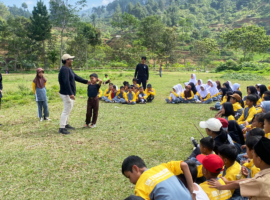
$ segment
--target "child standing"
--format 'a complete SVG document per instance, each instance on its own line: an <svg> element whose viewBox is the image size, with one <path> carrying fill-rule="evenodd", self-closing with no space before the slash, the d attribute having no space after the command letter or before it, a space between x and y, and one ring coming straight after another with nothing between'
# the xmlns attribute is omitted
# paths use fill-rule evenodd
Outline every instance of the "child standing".
<svg viewBox="0 0 270 200"><path fill-rule="evenodd" d="M140 86L139 90L138 99L139 103L144 104L146 104L147 95L145 93L142 86L141 88Z"/></svg>
<svg viewBox="0 0 270 200"><path fill-rule="evenodd" d="M87 106L86 123L84 127L93 128L95 129L98 116L99 104L98 92L100 87L102 83L102 79L98 79L98 75L95 73L94 73L90 75L91 84L88 85L88 99ZM91 119L92 117L92 122L90 126ZM97 81L99 81L99 84L97 84ZM93 118L92 116L93 113Z"/></svg>
<svg viewBox="0 0 270 200"><path fill-rule="evenodd" d="M47 117L49 117L49 113L47 99L46 91L47 81L44 76L44 71L42 68L38 68L37 71L37 73L35 79L34 79L32 84L33 92L35 95L36 100L38 108L38 118L41 120L39 121L47 120L51 120ZM43 116L42 113L42 109L43 111Z"/></svg>

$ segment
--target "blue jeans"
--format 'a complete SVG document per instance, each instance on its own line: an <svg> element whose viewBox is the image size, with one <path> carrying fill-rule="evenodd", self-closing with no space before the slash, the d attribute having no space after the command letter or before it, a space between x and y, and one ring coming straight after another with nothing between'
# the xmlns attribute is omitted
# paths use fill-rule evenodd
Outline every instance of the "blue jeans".
<svg viewBox="0 0 270 200"><path fill-rule="evenodd" d="M212 100L214 101L218 101L218 97L213 97Z"/></svg>
<svg viewBox="0 0 270 200"><path fill-rule="evenodd" d="M241 162L242 161L246 161L247 159L248 158L243 158L244 155L246 155L246 153L241 153L243 154L238 154L236 161L237 160L240 164Z"/></svg>
<svg viewBox="0 0 270 200"><path fill-rule="evenodd" d="M168 98L164 100L168 103L170 103L175 104L180 102L179 98L177 98L173 100L170 102L170 100Z"/></svg>
<svg viewBox="0 0 270 200"><path fill-rule="evenodd" d="M190 103L195 102L195 99L194 98L189 100L184 100L181 96L180 98L180 102L185 103Z"/></svg>
<svg viewBox="0 0 270 200"><path fill-rule="evenodd" d="M109 98L104 96L100 98L105 101L105 100Z"/></svg>
<svg viewBox="0 0 270 200"><path fill-rule="evenodd" d="M37 101L38 111L38 118L42 118L44 116L44 118L50 117L49 116L49 111L47 101ZM42 111L43 109L43 113L44 115L42 115Z"/></svg>
<svg viewBox="0 0 270 200"><path fill-rule="evenodd" d="M125 103L127 101L123 98L120 98L119 100L119 98L115 98L114 101L117 103Z"/></svg>
<svg viewBox="0 0 270 200"><path fill-rule="evenodd" d="M209 104L213 102L213 101L210 97L209 99L201 103L205 104Z"/></svg>
<svg viewBox="0 0 270 200"><path fill-rule="evenodd" d="M222 108L222 104L221 106L220 102L216 102L215 107L216 109L221 110Z"/></svg>
<svg viewBox="0 0 270 200"><path fill-rule="evenodd" d="M195 162L197 166L198 165L202 165L195 157L191 157L190 160Z"/></svg>

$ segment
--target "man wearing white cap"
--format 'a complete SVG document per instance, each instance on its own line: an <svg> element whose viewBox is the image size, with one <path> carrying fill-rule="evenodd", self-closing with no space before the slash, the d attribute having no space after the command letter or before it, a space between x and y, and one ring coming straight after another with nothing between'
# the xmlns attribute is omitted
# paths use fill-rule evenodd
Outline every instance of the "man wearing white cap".
<svg viewBox="0 0 270 200"><path fill-rule="evenodd" d="M58 78L60 86L60 90L59 92L63 102L64 106L64 107L63 111L61 115L59 133L63 134L67 134L71 133L66 129L74 130L75 128L69 125L68 122L69 116L73 108L76 92L76 86L75 81L85 84L90 84L91 82L80 77L75 74L71 68L74 57L75 56L71 56L68 54L64 54L62 57L62 61L63 65L60 70Z"/></svg>

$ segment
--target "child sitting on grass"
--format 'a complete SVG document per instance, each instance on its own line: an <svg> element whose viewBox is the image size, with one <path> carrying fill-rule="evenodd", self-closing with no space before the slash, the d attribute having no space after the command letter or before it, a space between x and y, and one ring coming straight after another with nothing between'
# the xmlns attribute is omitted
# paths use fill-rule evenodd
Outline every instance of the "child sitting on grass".
<svg viewBox="0 0 270 200"><path fill-rule="evenodd" d="M41 68L39 68L35 71L37 71L36 76L32 83L33 93L34 93L38 108L38 117L40 121L47 120L49 121L51 119L47 118L49 117L49 112L47 100L47 95L46 91L47 81L44 76L44 70ZM42 111L43 109L43 113L42 115Z"/></svg>
<svg viewBox="0 0 270 200"><path fill-rule="evenodd" d="M200 88L199 95L198 94L199 100L196 102L199 103L208 104L213 102L213 100L209 97L211 96L209 91L206 89L206 85L202 85Z"/></svg>
<svg viewBox="0 0 270 200"><path fill-rule="evenodd" d="M207 156L202 154L197 156L197 160L202 163L203 167L202 168L202 172L206 180L215 179L220 185L225 185L225 183L222 179L218 178L218 175L222 172L224 163L223 162L221 158L217 155L213 154ZM208 181L206 181L202 183L201 182L200 186L204 191L206 193L210 200L225 200L229 199L232 195L231 191L229 190L224 191L221 193L218 189L214 188L210 188L207 182Z"/></svg>
<svg viewBox="0 0 270 200"><path fill-rule="evenodd" d="M243 109L240 103L238 102L241 101L241 97L237 94L234 94L230 96L231 98L230 97L230 102L232 103L234 111L235 111L235 118L236 120L242 115L243 111Z"/></svg>
<svg viewBox="0 0 270 200"><path fill-rule="evenodd" d="M190 103L195 101L194 98L194 94L192 90L191 91L191 87L192 86L188 85L185 87L185 91L181 94L180 98L180 102L185 103Z"/></svg>
<svg viewBox="0 0 270 200"><path fill-rule="evenodd" d="M246 98L246 105L244 109L244 111L240 118L237 121L237 122L243 130L245 126L245 122L246 122L250 123L252 120L255 114L256 116L257 112L255 107L257 100L256 96L252 95L248 95Z"/></svg>
<svg viewBox="0 0 270 200"><path fill-rule="evenodd" d="M133 85L139 88L140 88L140 86L137 82L137 78L133 78Z"/></svg>
<svg viewBox="0 0 270 200"><path fill-rule="evenodd" d="M145 92L147 96L147 102L152 102L154 100L156 93L155 89L151 87L153 86L150 84L148 84L146 89Z"/></svg>
<svg viewBox="0 0 270 200"><path fill-rule="evenodd" d="M210 88L209 89L210 95L210 99L211 97L213 101L217 101L218 99L218 95L220 95L219 90L218 91L216 83L212 81L211 84Z"/></svg>
<svg viewBox="0 0 270 200"><path fill-rule="evenodd" d="M170 91L170 97L164 100L168 103L173 103L171 104L179 103L180 101L179 97L180 97L179 87L176 85L173 87L173 91Z"/></svg>
<svg viewBox="0 0 270 200"><path fill-rule="evenodd" d="M247 138L248 135L250 130L257 128L264 129L264 116L265 114L263 113L259 113L261 114L257 114L253 117L252 122L252 123L250 126L247 122L245 128L243 130L244 137Z"/></svg>
<svg viewBox="0 0 270 200"><path fill-rule="evenodd" d="M220 110L222 109L222 105L226 102L227 102L226 92L229 91L225 88L221 88L219 93L221 97L220 100L220 102L217 102L215 105L215 107L210 107L210 110Z"/></svg>
<svg viewBox="0 0 270 200"><path fill-rule="evenodd" d="M126 98L124 103L122 104L135 105L136 103L136 95L133 91L133 90L132 86L129 86L128 93L126 94Z"/></svg>
<svg viewBox="0 0 270 200"><path fill-rule="evenodd" d="M224 169L222 173L219 177L225 177L228 181L232 181L239 180L245 178L242 173L241 170L241 166L236 160L238 154L238 150L237 149L234 145L229 144L225 144L219 147L219 155L223 161L224 165ZM244 199L240 194L240 190L238 189L234 190L231 190L232 196L231 200L235 199L240 200L244 200Z"/></svg>
<svg viewBox="0 0 270 200"><path fill-rule="evenodd" d="M118 90L118 89L116 85L113 85L113 90L111 90L109 94L108 99L105 99L105 102L110 103L114 103L117 98L117 95L121 92L119 91Z"/></svg>
<svg viewBox="0 0 270 200"><path fill-rule="evenodd" d="M109 83L109 88L106 89L104 93L104 96L100 98L105 101L106 100L108 99L110 93L113 89L113 83Z"/></svg>
<svg viewBox="0 0 270 200"><path fill-rule="evenodd" d="M138 102L142 104L146 104L147 95L145 93L143 87L140 87L139 90L138 98Z"/></svg>
<svg viewBox="0 0 270 200"><path fill-rule="evenodd" d="M129 85L130 84L126 81L123 82L124 88L126 93L128 93Z"/></svg>
<svg viewBox="0 0 270 200"><path fill-rule="evenodd" d="M264 125L265 137L269 139L270 139L270 112L269 112L265 114L264 117Z"/></svg>
<svg viewBox="0 0 270 200"><path fill-rule="evenodd" d="M150 169L147 169L146 165L140 157L136 156L129 156L123 161L122 166L122 173L125 177L129 179L131 183L135 185L135 195L147 200L153 199L160 200L168 199L175 200L180 198L187 200L192 200L191 193L193 193L193 182L192 177L190 173L188 165L182 161L173 161L159 165ZM187 182L188 190L184 185L176 176L184 173Z"/></svg>
<svg viewBox="0 0 270 200"><path fill-rule="evenodd" d="M127 94L125 92L124 86L121 86L120 88L120 92L116 94L116 98L115 96L114 101L116 103L125 103L127 98Z"/></svg>
<svg viewBox="0 0 270 200"><path fill-rule="evenodd" d="M254 164L258 169L259 167L261 171L256 174L253 178L243 179L235 181L229 181L224 178L223 179L227 185L221 184L216 180L214 179L207 181L211 188L215 188L219 190L228 190L239 189L240 187L241 196L246 197L248 197L253 200L263 200L270 199L270 195L269 191L270 185L270 147L269 149L270 144L270 140L264 137L260 139L260 140L254 147L253 160Z"/></svg>
<svg viewBox="0 0 270 200"><path fill-rule="evenodd" d="M217 113L215 117L218 118L223 117L228 121L235 120L234 115L235 117L235 113L233 109L233 105L229 102L227 102L222 105L222 109Z"/></svg>

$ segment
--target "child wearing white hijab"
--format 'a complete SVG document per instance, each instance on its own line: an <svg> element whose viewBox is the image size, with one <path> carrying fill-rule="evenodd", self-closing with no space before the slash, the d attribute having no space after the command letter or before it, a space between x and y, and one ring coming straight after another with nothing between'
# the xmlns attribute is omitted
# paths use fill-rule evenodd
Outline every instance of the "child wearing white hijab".
<svg viewBox="0 0 270 200"><path fill-rule="evenodd" d="M206 85L204 83L201 87L201 90L199 92L199 99L201 99L196 102L199 103L208 104L213 102L213 99L209 97L211 96L209 91L206 89Z"/></svg>
<svg viewBox="0 0 270 200"><path fill-rule="evenodd" d="M211 87L208 89L210 93L211 96L209 97L213 99L213 101L218 101L219 90L217 88L217 84L216 83L212 81L211 83Z"/></svg>
<svg viewBox="0 0 270 200"><path fill-rule="evenodd" d="M210 78L207 82L206 87L206 89L210 89L211 85L212 81L213 82Z"/></svg>
<svg viewBox="0 0 270 200"><path fill-rule="evenodd" d="M197 83L196 90L197 88L197 92L196 95L198 96L199 93L198 93L201 89L200 88L203 84L203 83L202 79L199 79Z"/></svg>
<svg viewBox="0 0 270 200"><path fill-rule="evenodd" d="M181 84L179 84L177 85L178 89L179 93L180 91L180 96L184 91L184 90Z"/></svg>
<svg viewBox="0 0 270 200"><path fill-rule="evenodd" d="M179 100L180 94L179 87L180 86L176 85L173 87L173 91L170 92L170 94L169 98L168 98L164 100L168 103L176 104L174 103L178 103L180 102L180 98Z"/></svg>
<svg viewBox="0 0 270 200"><path fill-rule="evenodd" d="M233 92L237 91L241 91L240 88L240 84L236 83L232 86L232 90Z"/></svg>
<svg viewBox="0 0 270 200"><path fill-rule="evenodd" d="M190 82L194 83L195 86L197 84L196 75L195 74L191 74L191 79L189 80L189 84Z"/></svg>

